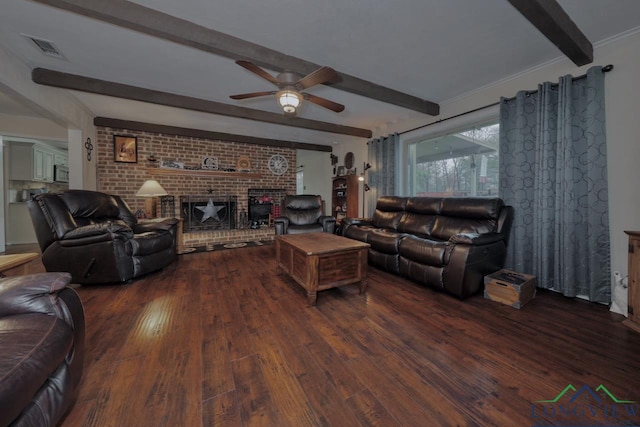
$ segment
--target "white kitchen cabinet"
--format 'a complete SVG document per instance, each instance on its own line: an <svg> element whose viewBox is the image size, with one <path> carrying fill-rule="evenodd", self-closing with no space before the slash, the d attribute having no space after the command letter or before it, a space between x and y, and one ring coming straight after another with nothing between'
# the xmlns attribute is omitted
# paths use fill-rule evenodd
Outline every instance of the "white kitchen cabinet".
<svg viewBox="0 0 640 427"><path fill-rule="evenodd" d="M28 144L12 142L9 147L10 153L10 180L16 180L31 181L33 178L33 144Z"/></svg>
<svg viewBox="0 0 640 427"><path fill-rule="evenodd" d="M66 157L44 146L36 144L12 142L10 149L11 167L10 174L10 179L14 180L33 181L46 182L50 183L54 182L54 167L56 156Z"/></svg>
<svg viewBox="0 0 640 427"><path fill-rule="evenodd" d="M68 166L68 156L64 154L56 152L55 154L54 152L54 165L61 165Z"/></svg>
<svg viewBox="0 0 640 427"><path fill-rule="evenodd" d="M54 153L42 147L36 145L33 148L33 181L53 182L54 178Z"/></svg>

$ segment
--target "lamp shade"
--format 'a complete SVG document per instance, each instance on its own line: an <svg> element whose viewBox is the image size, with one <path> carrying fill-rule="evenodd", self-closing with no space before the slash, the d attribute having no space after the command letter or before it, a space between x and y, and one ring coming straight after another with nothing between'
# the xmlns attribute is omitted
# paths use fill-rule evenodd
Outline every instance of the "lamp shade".
<svg viewBox="0 0 640 427"><path fill-rule="evenodd" d="M168 195L168 194L159 183L155 180L147 180L138 191L135 196L142 197L155 197L164 196Z"/></svg>

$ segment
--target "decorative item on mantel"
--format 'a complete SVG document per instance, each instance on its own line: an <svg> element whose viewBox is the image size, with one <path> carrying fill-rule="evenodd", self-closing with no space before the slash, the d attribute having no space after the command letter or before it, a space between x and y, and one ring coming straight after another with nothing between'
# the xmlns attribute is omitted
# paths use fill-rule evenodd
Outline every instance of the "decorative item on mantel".
<svg viewBox="0 0 640 427"><path fill-rule="evenodd" d="M202 164L201 166L203 170L217 170L219 169L219 165L218 158L213 156L207 156L209 157L204 157L202 160Z"/></svg>
<svg viewBox="0 0 640 427"><path fill-rule="evenodd" d="M239 156L236 162L236 169L240 172L250 172L251 170L252 164L250 158L246 156Z"/></svg>
<svg viewBox="0 0 640 427"><path fill-rule="evenodd" d="M162 160L160 163L160 168L180 169L184 169L184 162L180 162L173 160Z"/></svg>

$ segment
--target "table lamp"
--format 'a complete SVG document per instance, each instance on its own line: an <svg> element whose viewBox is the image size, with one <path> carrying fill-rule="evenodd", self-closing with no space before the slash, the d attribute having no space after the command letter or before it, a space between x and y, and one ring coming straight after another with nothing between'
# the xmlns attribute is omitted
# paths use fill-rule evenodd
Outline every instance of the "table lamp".
<svg viewBox="0 0 640 427"><path fill-rule="evenodd" d="M138 191L135 196L146 198L145 203L145 216L148 218L155 218L157 206L156 201L156 197L164 196L169 195L156 180L147 180Z"/></svg>

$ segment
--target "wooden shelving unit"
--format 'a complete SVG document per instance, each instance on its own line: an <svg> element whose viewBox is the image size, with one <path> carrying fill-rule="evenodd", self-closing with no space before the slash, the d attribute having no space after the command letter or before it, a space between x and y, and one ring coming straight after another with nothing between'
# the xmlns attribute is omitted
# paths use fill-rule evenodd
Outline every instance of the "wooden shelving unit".
<svg viewBox="0 0 640 427"><path fill-rule="evenodd" d="M235 178L258 179L262 177L262 175L257 173L239 172L230 172L214 170L196 170L182 169L160 168L145 168L146 172L151 175L168 176L206 176L211 177L211 176L227 178Z"/></svg>
<svg viewBox="0 0 640 427"><path fill-rule="evenodd" d="M333 178L332 187L332 210L331 214L339 220L345 217L358 217L359 207L359 190L358 175L346 175Z"/></svg>
<svg viewBox="0 0 640 427"><path fill-rule="evenodd" d="M624 231L629 236L628 255L628 318L622 323L639 333L640 331L640 231Z"/></svg>

